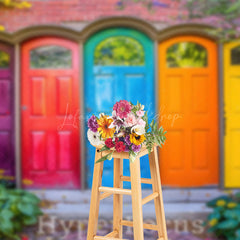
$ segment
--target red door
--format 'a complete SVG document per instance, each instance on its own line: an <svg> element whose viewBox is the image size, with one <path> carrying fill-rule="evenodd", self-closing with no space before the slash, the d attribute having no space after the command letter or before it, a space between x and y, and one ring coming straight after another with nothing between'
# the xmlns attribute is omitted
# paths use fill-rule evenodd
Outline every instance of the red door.
<svg viewBox="0 0 240 240"><path fill-rule="evenodd" d="M78 69L79 65L78 56L78 48L77 44L67 40L56 38L39 38L24 43L22 47L22 83L21 87L22 135L22 159L23 183L25 188L70 189L80 188L80 153L79 149L80 145L79 116L79 76Z"/></svg>

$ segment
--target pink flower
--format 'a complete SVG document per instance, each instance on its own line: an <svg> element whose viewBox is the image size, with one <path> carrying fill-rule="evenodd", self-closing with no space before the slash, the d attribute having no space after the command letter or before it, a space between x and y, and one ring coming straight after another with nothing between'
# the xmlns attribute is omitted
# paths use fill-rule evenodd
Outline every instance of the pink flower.
<svg viewBox="0 0 240 240"><path fill-rule="evenodd" d="M137 124L137 120L134 114L133 113L129 113L127 116L126 120L125 121L125 125L128 127L132 126L136 124Z"/></svg>
<svg viewBox="0 0 240 240"><path fill-rule="evenodd" d="M139 109L136 113L138 117L140 117L144 116L144 111L140 110Z"/></svg>
<svg viewBox="0 0 240 240"><path fill-rule="evenodd" d="M141 126L145 127L146 123L143 119L139 118L141 119L138 119L137 124Z"/></svg>
<svg viewBox="0 0 240 240"><path fill-rule="evenodd" d="M126 118L128 114L128 112L129 114L131 110L131 106L129 102L125 100L120 100L120 101L115 103L113 107L113 110L116 111L116 115L120 117L121 118Z"/></svg>

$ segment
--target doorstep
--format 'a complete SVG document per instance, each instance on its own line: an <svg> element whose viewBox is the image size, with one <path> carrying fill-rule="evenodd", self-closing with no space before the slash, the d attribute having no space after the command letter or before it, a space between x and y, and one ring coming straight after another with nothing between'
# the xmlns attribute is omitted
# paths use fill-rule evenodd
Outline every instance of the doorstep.
<svg viewBox="0 0 240 240"><path fill-rule="evenodd" d="M226 194L225 192L215 188L209 188L207 189L163 189L163 196L166 219L172 219L181 218L188 219L205 218L212 210L206 207L206 202L216 197ZM91 190L40 190L32 190L31 192L37 195L42 200L41 205L43 212L48 215L54 215L62 218L81 219L87 219L89 214L90 204ZM101 218L112 219L112 197L102 200L100 205L99 216ZM123 196L123 212L124 216L132 216L132 208L130 196ZM143 214L144 218L150 218L155 215L155 210L153 201L143 206ZM143 198L152 193L151 189L142 191Z"/></svg>

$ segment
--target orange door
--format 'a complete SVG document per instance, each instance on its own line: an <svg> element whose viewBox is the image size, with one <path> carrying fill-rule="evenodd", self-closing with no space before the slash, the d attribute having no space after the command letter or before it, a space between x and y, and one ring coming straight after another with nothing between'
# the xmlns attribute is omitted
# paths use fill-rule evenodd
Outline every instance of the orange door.
<svg viewBox="0 0 240 240"><path fill-rule="evenodd" d="M31 184L24 187L36 188L71 189L80 188L79 164L80 166L79 141L80 137L78 121L79 117L79 77L78 70L79 66L78 57L78 48L77 44L67 40L48 37L50 38L41 38L32 40L23 44L22 51L22 81L21 85L22 137L22 159L23 179L28 181L22 181Z"/></svg>
<svg viewBox="0 0 240 240"><path fill-rule="evenodd" d="M160 44L159 49L160 62L159 71L160 80L159 89L159 101L160 123L168 130L166 144L160 151L160 163L163 185L182 187L195 187L218 184L219 159L218 152L219 148L218 141L218 94L217 71L217 47L215 43L209 40L200 37L190 36L172 38Z"/></svg>

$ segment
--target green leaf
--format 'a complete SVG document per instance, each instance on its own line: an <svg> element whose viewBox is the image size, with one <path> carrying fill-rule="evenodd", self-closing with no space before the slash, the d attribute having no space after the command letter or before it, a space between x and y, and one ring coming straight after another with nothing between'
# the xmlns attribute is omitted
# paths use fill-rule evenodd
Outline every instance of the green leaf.
<svg viewBox="0 0 240 240"><path fill-rule="evenodd" d="M232 199L228 196L223 196L216 198L208 202L207 201L207 206L210 207L216 207L216 204L218 200L223 200L227 202L228 202Z"/></svg>
<svg viewBox="0 0 240 240"><path fill-rule="evenodd" d="M110 153L104 156L95 162L97 163L107 160L111 160L112 158L112 156L113 152Z"/></svg>
<svg viewBox="0 0 240 240"><path fill-rule="evenodd" d="M236 232L235 232L237 237L240 238L240 229L237 229Z"/></svg>
<svg viewBox="0 0 240 240"><path fill-rule="evenodd" d="M106 146L104 146L99 150L98 151L100 152L105 151L111 149L109 148L105 145Z"/></svg>
<svg viewBox="0 0 240 240"><path fill-rule="evenodd" d="M10 210L6 209L2 209L4 210L0 211L2 217L9 220L13 217L13 214Z"/></svg>
<svg viewBox="0 0 240 240"><path fill-rule="evenodd" d="M237 192L235 195L236 198L240 199L240 192Z"/></svg>
<svg viewBox="0 0 240 240"><path fill-rule="evenodd" d="M12 222L8 219L6 219L2 217L0 219L1 224L0 225L0 232L6 233L5 234L9 232L9 233L13 232L13 222Z"/></svg>
<svg viewBox="0 0 240 240"><path fill-rule="evenodd" d="M0 200L6 200L8 197L7 190L1 186L0 187Z"/></svg>
<svg viewBox="0 0 240 240"><path fill-rule="evenodd" d="M23 223L24 221L24 224L28 226L29 225L33 225L37 223L38 221L37 217L32 216L30 217L24 218Z"/></svg>
<svg viewBox="0 0 240 240"><path fill-rule="evenodd" d="M230 219L232 220L227 220L223 221L218 224L218 229L220 229L227 230L236 228L238 225L238 221L236 220Z"/></svg>
<svg viewBox="0 0 240 240"><path fill-rule="evenodd" d="M132 164L135 160L138 154L139 153L132 152L134 151L129 151L129 159Z"/></svg>
<svg viewBox="0 0 240 240"><path fill-rule="evenodd" d="M220 215L219 211L215 211L209 215L208 218L209 221L213 219L215 219L219 220L221 217L221 213Z"/></svg>
<svg viewBox="0 0 240 240"><path fill-rule="evenodd" d="M225 218L230 219L235 219L239 221L240 223L240 211L239 209L236 209L232 210L226 210L224 213Z"/></svg>
<svg viewBox="0 0 240 240"><path fill-rule="evenodd" d="M239 9L240 5L240 2L238 1L234 2L226 11L226 13L230 14L230 13L234 12Z"/></svg>
<svg viewBox="0 0 240 240"><path fill-rule="evenodd" d="M32 216L34 213L34 206L31 204L23 202L21 202L17 204L18 210L25 215L30 216Z"/></svg>

